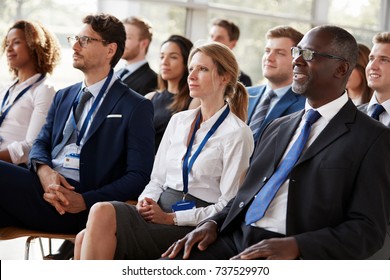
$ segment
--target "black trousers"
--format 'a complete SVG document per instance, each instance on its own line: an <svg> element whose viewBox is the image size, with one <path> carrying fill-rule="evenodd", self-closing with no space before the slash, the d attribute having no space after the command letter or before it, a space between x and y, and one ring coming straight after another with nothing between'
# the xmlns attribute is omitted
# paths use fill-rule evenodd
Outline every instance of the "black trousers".
<svg viewBox="0 0 390 280"><path fill-rule="evenodd" d="M219 233L217 240L212 244L204 251L199 251L196 246L193 247L189 259L196 260L222 260L229 259L234 256L238 254L250 246L259 242L265 239L280 237L284 237L284 235L266 230L264 229L245 225L247 224L243 221L236 226L223 231L224 232ZM175 258L179 260L183 258L183 254L181 253Z"/></svg>
<svg viewBox="0 0 390 280"><path fill-rule="evenodd" d="M76 233L85 227L88 215L87 210L77 214L68 214L60 215L50 204L43 199L43 189L37 175L25 168L1 161L0 162L0 227L13 226L19 226L42 231L68 233ZM68 180L70 184L74 186L78 189L79 183L72 180Z"/></svg>

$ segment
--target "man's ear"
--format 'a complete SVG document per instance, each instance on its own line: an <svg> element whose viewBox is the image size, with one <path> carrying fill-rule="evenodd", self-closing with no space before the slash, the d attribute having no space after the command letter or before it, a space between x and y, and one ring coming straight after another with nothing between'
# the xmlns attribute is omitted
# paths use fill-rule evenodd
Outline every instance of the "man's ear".
<svg viewBox="0 0 390 280"><path fill-rule="evenodd" d="M336 77L341 78L345 77L349 72L350 66L348 62L344 61L342 61L336 69L336 74L335 72Z"/></svg>
<svg viewBox="0 0 390 280"><path fill-rule="evenodd" d="M115 55L117 48L117 43L113 42L111 43L109 43L108 46L108 52L109 58L111 58Z"/></svg>

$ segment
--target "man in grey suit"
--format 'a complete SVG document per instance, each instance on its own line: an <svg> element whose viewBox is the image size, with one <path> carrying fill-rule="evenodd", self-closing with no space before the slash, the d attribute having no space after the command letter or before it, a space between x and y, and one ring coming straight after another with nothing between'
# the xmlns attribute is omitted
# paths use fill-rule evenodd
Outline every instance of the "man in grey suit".
<svg viewBox="0 0 390 280"><path fill-rule="evenodd" d="M296 48L292 48L294 78L292 87L295 92L306 96L305 110L275 120L265 130L256 149L246 177L236 197L218 214L202 222L197 228L182 239L174 243L163 256L171 258L222 259L366 259L380 249L383 245L390 214L390 160L390 129L359 111L348 97L345 89L348 78L356 63L358 49L356 41L352 35L342 28L327 25L314 28L305 35ZM281 185L262 218L248 224L247 215L253 207L253 202L263 198L262 191L279 171L278 163L289 160L290 150L294 151L292 144L306 125L307 117L313 109L319 113L320 117L312 126L308 139L300 156ZM184 256L177 255L184 247Z"/></svg>
<svg viewBox="0 0 390 280"><path fill-rule="evenodd" d="M374 93L369 103L361 105L359 109L376 119L385 125L390 127L390 32L383 32L376 34L373 38L373 47L369 55L369 60L366 71L368 86L374 90ZM385 244L381 250L371 257L373 259L390 259L390 224L387 230L387 237L385 241Z"/></svg>
<svg viewBox="0 0 390 280"><path fill-rule="evenodd" d="M291 48L297 45L304 35L290 26L277 26L267 31L265 38L267 39L262 61L263 76L267 79L267 83L263 85L248 87L249 98L248 115L248 124L251 128L254 136L255 142L259 141L260 136L264 129L272 120L295 112L304 108L305 98L304 96L294 93L291 88L293 78ZM273 96L269 99L271 91Z"/></svg>

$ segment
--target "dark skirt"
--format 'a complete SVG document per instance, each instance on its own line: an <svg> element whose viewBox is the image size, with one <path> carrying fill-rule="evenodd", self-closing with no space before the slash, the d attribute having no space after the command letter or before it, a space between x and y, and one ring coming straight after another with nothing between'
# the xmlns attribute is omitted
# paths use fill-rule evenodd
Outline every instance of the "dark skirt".
<svg viewBox="0 0 390 280"><path fill-rule="evenodd" d="M195 227L189 226L182 226L155 224L145 221L138 212L135 206L116 201L112 203L116 211L117 231L117 245L114 259L156 259L160 258L162 253L166 251L172 243L183 237ZM182 192L176 191L169 188L162 193L158 203L164 212L172 212L171 206L178 201L182 199L183 195ZM196 201L196 207L205 207L211 204L196 198L188 194L186 199Z"/></svg>

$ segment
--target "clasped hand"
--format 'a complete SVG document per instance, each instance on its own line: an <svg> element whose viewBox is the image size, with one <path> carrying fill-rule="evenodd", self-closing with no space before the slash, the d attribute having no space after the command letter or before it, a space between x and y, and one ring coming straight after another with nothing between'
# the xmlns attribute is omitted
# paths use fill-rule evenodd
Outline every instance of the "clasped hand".
<svg viewBox="0 0 390 280"><path fill-rule="evenodd" d="M69 184L63 176L46 165L39 166L37 173L44 191L43 198L55 208L59 214L64 215L66 212L71 213L78 213L86 209L86 206L82 195L74 191L74 187Z"/></svg>
<svg viewBox="0 0 390 280"><path fill-rule="evenodd" d="M161 208L153 199L145 197L144 199L138 202L136 206L137 210L141 216L145 219L145 221L157 224L165 224L172 225L174 224L173 220L174 214L172 213L168 213L164 212Z"/></svg>

